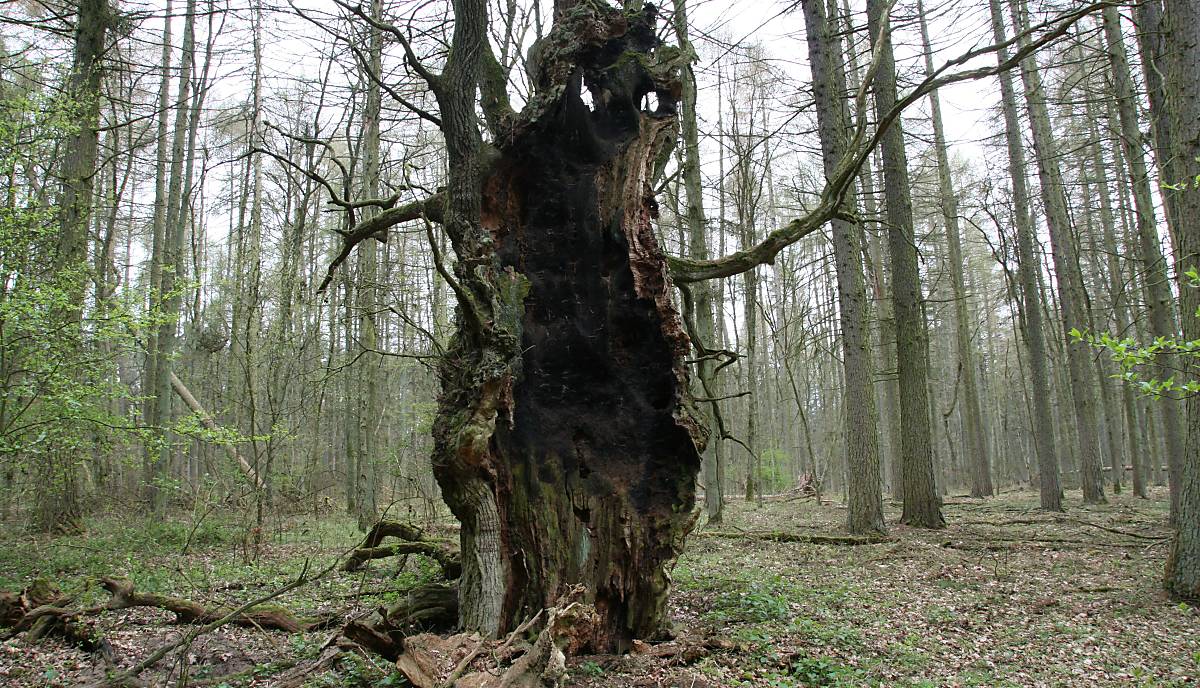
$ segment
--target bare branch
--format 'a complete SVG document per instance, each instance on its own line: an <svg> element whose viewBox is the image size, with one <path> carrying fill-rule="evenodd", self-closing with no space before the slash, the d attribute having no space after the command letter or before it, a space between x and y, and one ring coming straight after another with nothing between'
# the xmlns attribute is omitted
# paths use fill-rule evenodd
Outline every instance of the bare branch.
<svg viewBox="0 0 1200 688"><path fill-rule="evenodd" d="M862 168L888 128L898 120L905 109L934 90L951 84L993 76L1013 68L1030 55L1065 35L1076 23L1088 15L1115 4L1112 0L1102 0L1059 15L1024 32L1003 43L970 50L951 60L930 74L881 118L872 136L866 139L867 119L865 114L867 93L878 67L881 40L876 40L871 62L855 97L856 122L855 131L844 155L822 189L817 205L805 215L772 232L758 245L715 259L700 261L668 256L667 260L673 279L680 284L736 275L764 264L771 264L780 251L815 231L831 220L839 218L858 221L843 208L843 199ZM994 65L948 73L951 68L965 64L980 57L999 52L1040 32L1040 36L1022 46L1007 59ZM889 30L885 21L881 33Z"/></svg>
<svg viewBox="0 0 1200 688"><path fill-rule="evenodd" d="M374 216L354 226L343 234L344 242L342 249L329 265L326 276L317 290L318 294L324 292L333 279L337 269L351 254L356 246L363 241L398 224L423 218L437 219L441 218L444 204L444 197L440 192L431 196L399 206L386 209Z"/></svg>
<svg viewBox="0 0 1200 688"><path fill-rule="evenodd" d="M370 24L373 28L387 32L402 46L408 63L413 70L426 81L432 91L437 92L440 87L440 77L429 71L421 62L413 49L407 36L400 29L393 25L376 19L362 9L361 5L352 6L342 0L334 0L336 4L352 14Z"/></svg>

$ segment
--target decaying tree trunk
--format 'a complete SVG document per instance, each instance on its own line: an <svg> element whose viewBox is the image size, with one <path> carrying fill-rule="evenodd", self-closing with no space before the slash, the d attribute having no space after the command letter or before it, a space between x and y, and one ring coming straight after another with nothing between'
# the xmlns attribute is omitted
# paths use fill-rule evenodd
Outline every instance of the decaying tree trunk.
<svg viewBox="0 0 1200 688"><path fill-rule="evenodd" d="M704 433L689 407L684 359L689 343L670 297L666 266L650 223L657 211L650 184L674 137L682 53L658 42L654 7L625 11L589 1L561 10L553 31L536 46L535 96L519 115L496 105L497 94L481 89L499 151L485 163L482 145L465 130L468 103L456 101L450 85L465 67L452 61L435 81L452 168L444 223L458 258L453 277L442 268L461 305L456 334L441 369L443 387L435 429L434 471L447 502L460 521L463 570L459 591L463 628L496 637L549 605L574 584L583 584L598 616L589 644L598 651L624 650L632 640L661 634L669 582L667 571L693 524L694 485ZM476 28L473 2L456 11L455 45ZM478 165L481 193L472 198L468 168Z"/></svg>

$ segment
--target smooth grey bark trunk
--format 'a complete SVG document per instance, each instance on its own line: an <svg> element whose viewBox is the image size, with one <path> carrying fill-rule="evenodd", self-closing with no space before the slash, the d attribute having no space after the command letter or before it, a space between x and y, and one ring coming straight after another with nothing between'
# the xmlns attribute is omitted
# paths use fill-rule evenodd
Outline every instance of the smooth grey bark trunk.
<svg viewBox="0 0 1200 688"><path fill-rule="evenodd" d="M1079 251L1069 220L1063 179L1058 162L1058 149L1051 126L1046 94L1035 55L1021 61L1021 72L1047 224L1049 230L1066 346L1066 353L1080 460L1079 469L1084 502L1090 504L1105 503L1100 444L1100 426L1097 415L1096 373L1091 361L1091 351L1085 341L1072 339L1071 330L1089 331L1091 324L1083 278L1079 263ZM1027 24L1024 0L1013 0L1014 23L1020 37ZM1027 38L1021 38L1021 45L1027 44Z"/></svg>
<svg viewBox="0 0 1200 688"><path fill-rule="evenodd" d="M935 484L930 419L930 403L927 392L927 331L924 314L910 193L910 183L901 122L897 121L886 131L881 141L892 279L892 297L896 323L897 363L900 397L902 467L901 484L903 507L901 522L915 527L942 528L945 524ZM879 48L879 63L874 85L876 114L881 117L892 109L896 101L896 74L894 57L885 14L888 3L881 0L867 0L868 24L873 43L883 41Z"/></svg>
<svg viewBox="0 0 1200 688"><path fill-rule="evenodd" d="M861 228L846 220L835 219L831 224L836 269L843 356L843 429L846 445L848 504L848 528L851 533L881 533L886 531L882 507L878 440L870 341L867 319L867 296L862 264ZM826 174L832 175L841 156L848 118L844 95L846 88L841 42L826 13L825 0L803 0L803 6L823 162ZM856 198L848 192L844 202L847 209L856 209Z"/></svg>
<svg viewBox="0 0 1200 688"><path fill-rule="evenodd" d="M1006 71L999 74L1008 153L1009 175L1012 187L1017 238L1017 256L1021 291L1020 312L1026 348L1028 352L1033 408L1031 422L1038 467L1038 478L1041 509L1048 511L1062 511L1062 493L1052 413L1047 351L1042 316L1042 298L1038 283L1040 265L1033 248L1034 236L1033 221L1026 175L1026 164L1021 124L1017 112L1015 88L1011 74ZM997 45L1006 43L1007 37L1000 0L989 0L994 41ZM1002 47L996 57L1001 64L1009 59L1009 51Z"/></svg>
<svg viewBox="0 0 1200 688"><path fill-rule="evenodd" d="M959 222L958 197L953 185L946 138L942 120L939 92L935 89L929 94L934 136L934 147L938 165L939 197L946 233L950 279L955 315L955 338L962 389L961 398L966 457L970 479L970 494L974 497L986 497L994 495L989 448L984 432L984 423L976 372L977 353L970 332L969 306L964 277L964 263ZM917 3L927 74L932 74L934 70L927 25L922 2Z"/></svg>

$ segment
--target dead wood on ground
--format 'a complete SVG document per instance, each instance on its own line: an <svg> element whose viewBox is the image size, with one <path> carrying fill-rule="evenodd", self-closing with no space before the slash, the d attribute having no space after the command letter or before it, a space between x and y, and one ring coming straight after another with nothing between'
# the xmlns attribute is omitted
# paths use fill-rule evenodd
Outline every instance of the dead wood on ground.
<svg viewBox="0 0 1200 688"><path fill-rule="evenodd" d="M456 579L461 573L461 557L454 544L444 540L427 539L420 527L404 522L381 520L373 526L360 546L351 552L342 566L343 571L351 572L359 570L367 561L403 555L416 554L426 556L438 562L442 569L444 577L450 580ZM403 542L385 545L381 543L387 537L395 537Z"/></svg>
<svg viewBox="0 0 1200 688"><path fill-rule="evenodd" d="M457 587L447 584L429 584L414 588L403 598L388 608L381 608L363 620L354 620L348 623L342 631L345 636L367 650L391 660L396 660L405 649L405 640L409 636L429 631L448 631L458 623L458 602Z"/></svg>
<svg viewBox="0 0 1200 688"><path fill-rule="evenodd" d="M746 531L742 532L720 531L702 531L691 534L691 537L700 538L743 539L758 540L785 543L806 543L810 544L852 546L878 544L891 541L888 537L878 536L869 536L797 533L782 531Z"/></svg>

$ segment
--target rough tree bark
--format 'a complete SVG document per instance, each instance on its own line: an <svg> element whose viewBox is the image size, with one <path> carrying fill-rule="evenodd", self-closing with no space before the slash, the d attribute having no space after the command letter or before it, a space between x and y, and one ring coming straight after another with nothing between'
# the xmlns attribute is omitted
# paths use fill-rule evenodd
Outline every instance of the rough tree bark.
<svg viewBox="0 0 1200 688"><path fill-rule="evenodd" d="M357 354L352 373L357 385L357 394L349 410L357 427L354 436L356 440L353 485L354 492L353 509L359 529L365 532L378 520L376 465L377 437L381 420L379 385L381 358L378 353L377 313L380 309L379 301L377 241L369 240L359 250L355 301L358 323ZM378 79L382 74L382 31L375 26L370 26L366 62L361 68L370 73L363 78L366 85L366 95L363 113L362 155L363 159L363 190L366 198L374 199L380 197L380 133L381 91ZM370 10L373 18L381 21L383 12L381 0L372 0ZM378 207L363 208L363 217L368 220L377 214Z"/></svg>
<svg viewBox="0 0 1200 688"><path fill-rule="evenodd" d="M907 164L902 127L898 121L883 134L881 141L893 290L892 297L896 322L897 362L900 392L901 434L901 491L903 500L902 523L918 527L942 528L945 524L935 486L929 399L927 395L927 332L924 317ZM875 107L880 119L893 108L897 100L896 75L890 32L881 32L887 21L886 11L889 4L881 0L868 0L868 23L873 41L883 40L875 82Z"/></svg>
<svg viewBox="0 0 1200 688"><path fill-rule="evenodd" d="M1104 9L1103 18L1109 61L1117 103L1122 149L1129 166L1138 238L1138 256L1141 263L1146 302L1150 317L1150 328L1154 337L1175 337L1178 333L1174 311L1174 298L1170 289L1168 265L1159 240L1150 176L1143 152L1143 142L1137 112L1138 103L1135 95L1120 23L1120 14L1115 5ZM1182 404L1174 399L1164 399L1161 406L1169 476L1172 520L1177 517L1179 505L1179 473L1184 452L1183 437ZM1172 376L1177 366L1173 356L1162 355L1159 361L1157 376L1165 380Z"/></svg>
<svg viewBox="0 0 1200 688"><path fill-rule="evenodd" d="M149 275L151 295L156 304L160 300L168 198L167 187L167 172L169 143L168 132L170 105L170 73L172 50L173 3L169 0L165 5L161 52L162 67L159 88L156 139L155 196L151 225L151 246ZM144 423L152 428L158 424L157 398L158 382L158 328L151 328L146 337L146 354L143 381L144 388L152 393L146 395L142 403ZM143 448L143 499L148 507L159 503L158 451L155 442L145 442ZM162 443L161 433L155 433L155 440Z"/></svg>
<svg viewBox="0 0 1200 688"><path fill-rule="evenodd" d="M689 65L682 72L681 105L683 109L680 120L684 151L682 177L687 199L686 212L689 255L698 260L710 259L703 196L696 105L697 98L695 77ZM717 418L720 413L717 382L718 361L709 350L717 348L715 288L706 281L693 286L695 332L697 357L696 373L704 396L710 398L708 418L710 428L718 428ZM710 524L719 524L723 519L724 495L723 491L725 456L723 438L717 434L709 444L705 452L704 475L706 515ZM695 51L689 40L685 0L674 0L674 28L680 46L685 54Z"/></svg>
<svg viewBox="0 0 1200 688"><path fill-rule="evenodd" d="M161 320L155 340L155 356L154 403L157 446L146 488L150 507L156 515L165 512L167 495L155 482L167 478L172 451L168 431L172 418L171 396L173 359L179 348L178 323L181 312L185 276L184 245L187 190L184 185L187 134L190 128L188 120L195 49L195 0L188 0L186 12L177 96L175 101L176 115L171 145L164 239L161 256L160 281L157 286Z"/></svg>
<svg viewBox="0 0 1200 688"><path fill-rule="evenodd" d="M1058 161L1057 146L1052 129L1045 92L1036 58L1031 56L1021 62L1021 71L1050 238L1063 324L1070 383L1080 454L1080 475L1084 503L1105 503L1103 484L1099 425L1097 414L1096 374L1091 362L1091 351L1085 342L1071 340L1071 329L1089 330L1091 321L1079 258L1079 248L1070 225L1063 180ZM1017 31L1020 36L1028 21L1024 0L1013 0L1012 8Z"/></svg>
<svg viewBox="0 0 1200 688"><path fill-rule="evenodd" d="M1104 246L1118 247L1110 182L1101 144L1101 137L1096 122L1095 109L1089 101L1087 108L1088 118L1092 121L1091 133L1095 143L1092 147L1092 171L1100 202L1100 220ZM1135 393L1133 385L1123 384L1121 388L1121 403L1126 419L1126 451L1132 463L1132 488L1135 496L1145 498L1146 494L1143 477L1141 441L1138 433ZM1105 252L1108 276L1108 290L1116 332L1129 332L1131 317L1119 252L1111 249ZM1114 455L1120 464L1120 452L1115 450ZM1119 475L1120 466L1114 465L1114 472Z"/></svg>
<svg viewBox="0 0 1200 688"><path fill-rule="evenodd" d="M670 300L666 266L650 225L655 209L650 183L674 132L681 52L659 45L654 8L626 12L589 0L560 10L553 30L540 44L533 100L519 115L510 112L500 92L483 84L483 98L490 125L503 131L495 154L483 146L474 119L474 83L495 62L485 55L486 8L482 0L456 0L453 48L443 73L427 76L439 101L450 164L444 224L458 259L453 274L441 267L459 301L458 327L440 371L443 386L435 428L434 471L447 502L461 522L460 616L465 628L496 636L548 606L573 583L584 583L599 615L591 643L598 650L624 650L632 640L661 634L669 579L666 567L677 556L693 523L694 479L699 467L703 433L688 404L684 357L690 345ZM649 93L658 99L655 110L642 107Z"/></svg>
<svg viewBox="0 0 1200 688"><path fill-rule="evenodd" d="M65 92L75 110L74 121L78 126L64 144L60 172L61 186L58 201L58 218L60 230L54 267L57 274L72 274L67 303L58 314L73 340L72 345L82 350L82 319L88 278L87 269L88 230L92 207L99 138L99 116L101 101L102 66L107 32L114 19L114 9L104 0L81 0L78 5L73 62ZM38 463L33 526L38 530L70 533L82 531L77 447L64 444L46 454Z"/></svg>
<svg viewBox="0 0 1200 688"><path fill-rule="evenodd" d="M1168 98L1169 122L1176 164L1182 173L1181 181L1190 180L1183 191L1172 191L1179 204L1179 285L1183 335L1186 341L1200 340L1200 290L1191 285L1184 271L1200 268L1200 195L1193 180L1200 176L1200 86L1195 77L1200 67L1200 6L1192 0L1166 0L1163 4L1167 43L1165 52L1169 57L1168 79L1173 98ZM1176 529L1167 563L1165 581L1168 592L1174 597L1192 602L1200 602L1200 398L1193 394L1186 403L1187 443L1179 481L1180 493ZM1200 366L1194 357L1187 357L1185 374L1190 381L1200 377Z"/></svg>
<svg viewBox="0 0 1200 688"><path fill-rule="evenodd" d="M848 509L848 530L854 534L884 533L886 529L882 506L879 451L870 341L867 320L867 298L862 263L861 227L842 219L834 219L832 226L844 362L843 423L847 451ZM825 0L804 0L803 6L825 174L832 175L841 156L848 120L844 99L845 73L840 40L826 13ZM848 192L845 202L847 208L857 208L854 196Z"/></svg>
<svg viewBox="0 0 1200 688"><path fill-rule="evenodd" d="M552 32L534 45L533 93L520 113L513 111L504 88L508 76L488 49L486 0L453 0L454 28L445 68L437 75L420 63L396 26L388 29L403 45L410 68L425 79L437 99L449 170L445 190L425 200L392 207L349 229L322 288L358 242L400 222L426 217L441 221L456 259L451 271L428 224L433 261L458 301L457 324L439 367L442 389L434 425L433 468L446 502L462 524L459 614L464 629L495 636L553 603L565 591L582 583L598 613L588 641L594 651L619 650L663 631L670 566L695 522L694 485L706 436L689 399L685 355L690 344L670 299L670 277L683 284L735 275L772 260L784 249L836 217L865 157L902 110L924 94L920 87L883 112L876 135L866 136L865 118L859 117L848 150L810 211L767 234L759 244L715 260L667 259L658 248L651 221L656 211L652 184L669 155L682 88L680 71L691 55L659 43L656 10L651 4L620 11L599 0L558 5ZM1062 35L1088 10L1067 14L1031 45L1040 47ZM921 86L939 86L993 73L987 68L946 74ZM479 132L478 103L491 134L488 145ZM343 9L371 22L362 8L339 2ZM865 92L857 93L856 110L865 110Z"/></svg>

